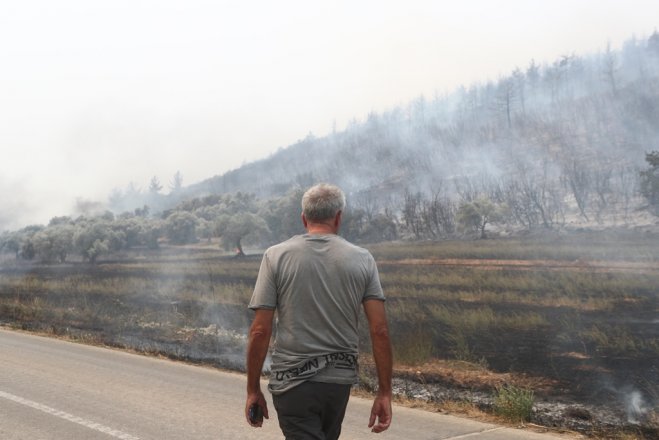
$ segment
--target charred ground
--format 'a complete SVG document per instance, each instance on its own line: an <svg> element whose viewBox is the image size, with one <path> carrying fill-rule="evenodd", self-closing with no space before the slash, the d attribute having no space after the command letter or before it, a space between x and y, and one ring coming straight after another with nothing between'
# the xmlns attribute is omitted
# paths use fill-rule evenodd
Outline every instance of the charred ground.
<svg viewBox="0 0 659 440"><path fill-rule="evenodd" d="M657 318L659 275L659 237L652 233L626 232L617 235L614 242L610 233L577 233L508 239L450 242L380 244L370 247L379 264L382 282L388 297L388 308L397 360L396 373L399 394L434 401L471 400L486 408L492 391L506 383L533 390L537 398L535 421L571 427L592 433L612 420L598 420L598 410L615 418L614 429L631 430L649 438L656 434L659 399L659 322ZM63 335L89 343L104 344L234 369L243 369L245 335L251 316L246 307L259 266L260 257L233 258L221 252L216 244L183 248L165 246L158 250L135 250L92 265L76 262L51 266L4 259L0 268L0 323L12 327ZM556 417L548 419L545 402L563 406ZM367 360L363 366L364 383L368 383L369 367ZM368 350L368 334L363 333L363 350Z"/></svg>

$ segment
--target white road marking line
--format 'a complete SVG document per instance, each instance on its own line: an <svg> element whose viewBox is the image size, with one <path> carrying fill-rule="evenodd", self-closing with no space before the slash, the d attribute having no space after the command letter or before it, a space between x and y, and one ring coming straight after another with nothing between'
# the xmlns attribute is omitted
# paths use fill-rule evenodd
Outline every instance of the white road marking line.
<svg viewBox="0 0 659 440"><path fill-rule="evenodd" d="M83 426L109 435L122 440L140 440L139 438L123 432L73 415L27 399L22 398L6 392L0 391L0 397L32 408L63 419Z"/></svg>
<svg viewBox="0 0 659 440"><path fill-rule="evenodd" d="M493 428L487 429L486 430L469 433L452 437L445 439L446 440L455 440L462 439L470 437L477 436L482 435L480 434L491 432L505 429L505 427L497 427Z"/></svg>

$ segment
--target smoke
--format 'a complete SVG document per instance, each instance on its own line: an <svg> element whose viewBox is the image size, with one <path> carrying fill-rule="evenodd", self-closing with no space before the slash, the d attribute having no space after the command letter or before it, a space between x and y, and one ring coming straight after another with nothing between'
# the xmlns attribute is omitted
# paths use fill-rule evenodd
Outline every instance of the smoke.
<svg viewBox="0 0 659 440"><path fill-rule="evenodd" d="M625 395L624 399L627 417L627 421L632 424L639 424L647 416L649 409L640 391L634 390Z"/></svg>
<svg viewBox="0 0 659 440"><path fill-rule="evenodd" d="M42 182L25 175L13 176L5 174L0 176L0 232L4 230L16 230L32 224L47 224L52 217L65 215L80 214L89 215L102 213L105 208L101 203L85 198L74 198L73 192L79 190L73 187L66 193L51 180Z"/></svg>
<svg viewBox="0 0 659 440"><path fill-rule="evenodd" d="M604 388L612 393L622 405L628 423L637 425L643 423L649 415L652 406L647 400L643 393L629 384L621 387L617 387L612 383L610 378L605 380L606 382Z"/></svg>
<svg viewBox="0 0 659 440"><path fill-rule="evenodd" d="M0 211L0 231L16 229L29 223L34 223L36 219L41 219L43 211L42 209L43 205L38 199L31 197L29 192L25 190L25 184L17 179L8 179L0 175L0 205L2 208Z"/></svg>
<svg viewBox="0 0 659 440"><path fill-rule="evenodd" d="M94 216L102 214L107 208L103 203L89 199L78 197L75 202L74 214L79 215L90 216Z"/></svg>
<svg viewBox="0 0 659 440"><path fill-rule="evenodd" d="M51 217L67 215L99 215L107 208L103 203L86 198L79 197L75 198L63 194L54 187L48 189L38 188L32 182L25 179L10 179L0 176L0 226L0 232L7 230L16 230L32 224L47 224Z"/></svg>

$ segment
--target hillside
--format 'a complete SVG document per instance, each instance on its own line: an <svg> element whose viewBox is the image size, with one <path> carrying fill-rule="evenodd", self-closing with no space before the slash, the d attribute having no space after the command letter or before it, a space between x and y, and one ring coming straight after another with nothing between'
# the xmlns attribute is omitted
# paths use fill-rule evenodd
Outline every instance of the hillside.
<svg viewBox="0 0 659 440"><path fill-rule="evenodd" d="M343 218L342 233L347 239L364 243L404 239L429 240L527 233L533 231L607 227L657 229L659 207L659 35L656 31L648 40L629 40L622 49L584 56L570 55L541 66L532 61L525 70L517 69L508 76L430 99L421 96L409 103L352 123L346 129L321 137L310 136L268 157L190 186L180 186L165 196L157 183L146 194L130 184L127 190L113 193L109 204L112 212L81 210L78 217L53 217L48 226L36 225L0 234L0 250L20 258L63 262L72 254L93 262L100 256L139 246L157 248L161 242L180 245L219 237L226 248L242 253L244 245L262 248L302 231L299 219L301 189L321 180L338 184L347 192L349 208Z"/></svg>
<svg viewBox="0 0 659 440"><path fill-rule="evenodd" d="M575 203L583 220L612 215L637 206L638 173L647 152L659 149L659 33L646 40L629 40L622 49L583 56L570 55L548 64L539 65L532 61L526 69L519 69L500 79L458 90L446 96L420 97L405 105L380 113L371 113L362 121L355 121L344 130L322 137L309 136L269 157L185 188L187 198L220 193L248 192L264 198L284 195L293 185L305 186L316 181L331 181L340 185L353 195L352 204L376 203L378 211L410 194L420 193L424 197L440 194L454 200L471 199L478 195L504 199L502 192L532 190L539 187L555 200L569 200Z"/></svg>

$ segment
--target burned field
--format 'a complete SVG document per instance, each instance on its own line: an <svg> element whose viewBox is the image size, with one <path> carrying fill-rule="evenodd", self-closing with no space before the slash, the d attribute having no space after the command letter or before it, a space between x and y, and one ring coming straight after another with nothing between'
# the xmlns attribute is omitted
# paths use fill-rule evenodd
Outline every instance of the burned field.
<svg viewBox="0 0 659 440"><path fill-rule="evenodd" d="M140 251L96 264L75 263L58 265L40 265L5 262L0 269L0 323L13 327L65 336L87 343L107 345L230 368L242 368L245 337L250 317L246 307L258 268L259 258L245 258L238 260L224 256L219 249L185 249L173 247L154 251Z"/></svg>
<svg viewBox="0 0 659 440"><path fill-rule="evenodd" d="M656 361L659 357L659 322L657 318L657 291L659 273L628 274L556 273L539 269L530 272L505 269L496 272L486 268L460 268L430 264L407 268L385 265L382 274L390 294L389 307L398 358L410 364L422 364L433 359L455 359L483 365L494 371L522 373L551 380L551 386L538 390L556 397L566 395L585 401L603 403L619 397L620 390L634 388L653 398L657 397L659 378ZM392 280L401 277L400 270L406 270L406 277L414 278L404 285ZM514 284L524 289L516 291ZM605 288L608 282L615 287Z"/></svg>
<svg viewBox="0 0 659 440"><path fill-rule="evenodd" d="M531 238L425 243L380 244L370 247L378 262L383 286L386 292L398 375L406 380L488 393L498 386L512 384L533 390L537 398L572 404L587 404L604 406L629 422L655 429L659 397L659 237L651 234L578 233ZM103 344L235 369L243 369L245 334L252 314L246 309L261 257L234 258L224 255L215 245L186 248L164 247L155 251L134 251L94 265L84 264L41 265L5 259L0 266L0 323L8 326L66 336L89 343ZM363 333L363 350L368 351L367 332Z"/></svg>

